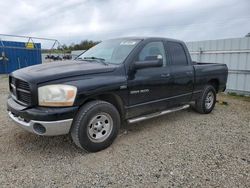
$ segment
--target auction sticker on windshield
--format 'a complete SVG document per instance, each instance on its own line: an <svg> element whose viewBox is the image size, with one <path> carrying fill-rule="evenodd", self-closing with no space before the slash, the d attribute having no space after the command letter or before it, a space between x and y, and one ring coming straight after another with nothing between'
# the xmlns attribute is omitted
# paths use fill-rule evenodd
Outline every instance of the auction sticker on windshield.
<svg viewBox="0 0 250 188"><path fill-rule="evenodd" d="M134 45L138 42L136 41L123 41L119 44L122 45Z"/></svg>

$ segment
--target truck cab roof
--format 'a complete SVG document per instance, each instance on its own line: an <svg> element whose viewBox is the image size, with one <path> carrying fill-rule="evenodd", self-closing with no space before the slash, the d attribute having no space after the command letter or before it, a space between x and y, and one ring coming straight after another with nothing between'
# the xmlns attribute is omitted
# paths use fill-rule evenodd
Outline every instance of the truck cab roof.
<svg viewBox="0 0 250 188"><path fill-rule="evenodd" d="M149 37L151 36L145 37L147 36L143 37L136 36L132 36L130 37L125 37L111 38L112 39L117 39L132 40L162 40L176 42L183 43L183 41L175 39L168 38L162 37Z"/></svg>

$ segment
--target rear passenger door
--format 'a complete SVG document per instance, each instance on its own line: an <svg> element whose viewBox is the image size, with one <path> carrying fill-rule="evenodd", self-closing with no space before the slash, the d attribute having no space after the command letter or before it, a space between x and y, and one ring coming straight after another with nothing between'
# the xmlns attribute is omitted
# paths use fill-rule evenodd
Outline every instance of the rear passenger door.
<svg viewBox="0 0 250 188"><path fill-rule="evenodd" d="M172 83L172 87L171 89L173 98L172 103L174 105L185 103L189 102L191 100L193 88L194 78L194 73L193 66L188 64L188 59L182 43L177 42L167 41L166 43L165 41L166 53L169 58L170 56L170 69L171 75L173 79Z"/></svg>

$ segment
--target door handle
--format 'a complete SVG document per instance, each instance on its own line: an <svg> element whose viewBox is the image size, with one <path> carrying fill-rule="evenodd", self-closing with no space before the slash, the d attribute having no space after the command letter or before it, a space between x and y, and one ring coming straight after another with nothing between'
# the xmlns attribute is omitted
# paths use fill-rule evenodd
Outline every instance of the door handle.
<svg viewBox="0 0 250 188"><path fill-rule="evenodd" d="M165 74L164 72L162 75L161 73L161 77L166 78L170 77L170 74L168 73Z"/></svg>

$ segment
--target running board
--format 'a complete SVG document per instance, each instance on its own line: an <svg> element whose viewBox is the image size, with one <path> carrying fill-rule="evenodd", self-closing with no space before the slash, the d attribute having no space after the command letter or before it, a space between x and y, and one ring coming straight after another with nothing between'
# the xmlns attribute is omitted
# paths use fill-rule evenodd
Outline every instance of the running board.
<svg viewBox="0 0 250 188"><path fill-rule="evenodd" d="M145 120L160 116L170 113L186 109L190 107L190 105L186 105L182 106L175 108L163 111L150 114L142 116L136 118L128 119L128 123L134 123Z"/></svg>

